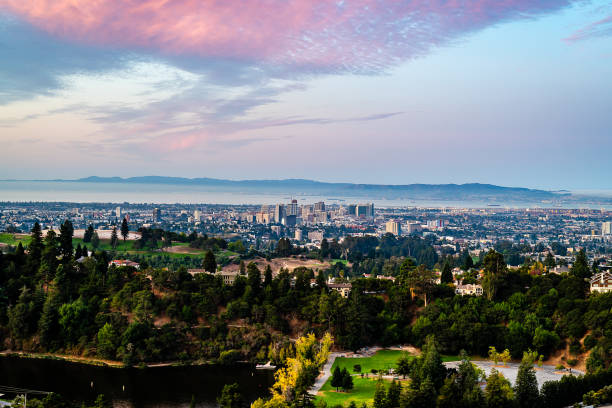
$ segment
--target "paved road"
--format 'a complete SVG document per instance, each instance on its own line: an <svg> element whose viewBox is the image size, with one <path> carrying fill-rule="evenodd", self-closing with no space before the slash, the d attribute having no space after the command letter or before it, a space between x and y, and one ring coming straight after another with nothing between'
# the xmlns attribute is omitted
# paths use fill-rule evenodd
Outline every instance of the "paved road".
<svg viewBox="0 0 612 408"><path fill-rule="evenodd" d="M309 392L312 395L316 395L331 375L331 368L336 358L344 355L344 353L331 352L327 362L323 367L323 372L316 380L314 384L311 388Z"/></svg>
<svg viewBox="0 0 612 408"><path fill-rule="evenodd" d="M561 371L556 370L554 366L544 365L541 368L537 367L535 371L537 380L540 387L547 381L558 381L563 375L569 375L569 371L559 372ZM519 365L518 363L508 363L505 368L502 363L494 367L501 373L514 385L517 376ZM484 370L486 375L489 375L495 363L488 361L472 361L475 365ZM444 364L448 367L457 367L460 362L458 361L450 362ZM585 374L580 371L572 369L572 374L577 375Z"/></svg>

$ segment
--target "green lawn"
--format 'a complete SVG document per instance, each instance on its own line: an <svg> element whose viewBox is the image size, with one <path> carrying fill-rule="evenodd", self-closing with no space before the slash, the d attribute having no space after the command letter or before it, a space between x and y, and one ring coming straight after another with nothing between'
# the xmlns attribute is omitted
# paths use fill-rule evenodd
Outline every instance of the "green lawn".
<svg viewBox="0 0 612 408"><path fill-rule="evenodd" d="M352 401L356 402L359 407L364 401L369 404L372 402L378 376L370 374L372 369L381 370L385 370L395 368L397 361L406 353L399 350L381 350L370 357L349 358L341 357L336 358L331 369L333 371L337 366L341 369L345 368L353 375L354 385L354 389L349 392L337 392L331 385L331 377L322 387L317 398L325 401L329 407L338 404L347 406ZM357 364L361 365L361 372L368 373L368 378L362 378L354 372L353 367ZM442 356L442 360L445 362L458 360L458 356Z"/></svg>
<svg viewBox="0 0 612 408"><path fill-rule="evenodd" d="M331 387L329 380L321 389L320 394L317 398L325 401L329 407L340 404L346 406L352 401L355 401L358 407L364 402L368 403L368 405L371 405L375 391L377 380L377 376L371 376L368 378L362 378L359 376L353 376L354 389L349 392L344 392L342 391L336 392L336 388Z"/></svg>
<svg viewBox="0 0 612 408"><path fill-rule="evenodd" d="M361 371L364 372L370 373L371 369L384 370L394 368L397 362L405 352L397 350L379 350L377 353L370 357L351 358L337 357L332 367L332 372L337 365L340 369L345 368L350 372L353 373L353 366L357 364L361 365Z"/></svg>
<svg viewBox="0 0 612 408"><path fill-rule="evenodd" d="M18 235L10 233L0 233L0 243L2 243L13 246L17 246L20 241L26 247L30 240L30 237L27 235Z"/></svg>

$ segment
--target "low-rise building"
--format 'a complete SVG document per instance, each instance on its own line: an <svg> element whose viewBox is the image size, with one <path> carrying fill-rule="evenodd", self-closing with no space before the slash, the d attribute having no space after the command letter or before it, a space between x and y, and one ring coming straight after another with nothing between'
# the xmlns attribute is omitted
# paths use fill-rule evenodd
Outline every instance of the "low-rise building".
<svg viewBox="0 0 612 408"><path fill-rule="evenodd" d="M109 267L112 266L120 267L124 266L133 267L136 269L140 269L140 264L136 262L129 260L113 260L108 263Z"/></svg>
<svg viewBox="0 0 612 408"><path fill-rule="evenodd" d="M601 272L596 274L591 278L590 283L590 289L591 293L603 293L612 292L612 272Z"/></svg>
<svg viewBox="0 0 612 408"><path fill-rule="evenodd" d="M342 297L347 298L348 298L349 295L352 288L352 284L350 283L332 283L327 285L329 288L338 292L339 292Z"/></svg>
<svg viewBox="0 0 612 408"><path fill-rule="evenodd" d="M483 289L481 285L477 284L468 284L464 285L457 285L455 289L455 293L462 296L465 295L469 295L482 296L483 294Z"/></svg>

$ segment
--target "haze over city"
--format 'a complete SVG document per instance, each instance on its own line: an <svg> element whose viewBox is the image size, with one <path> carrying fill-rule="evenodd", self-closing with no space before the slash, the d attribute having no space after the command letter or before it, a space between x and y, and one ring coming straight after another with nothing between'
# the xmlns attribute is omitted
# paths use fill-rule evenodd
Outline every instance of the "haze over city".
<svg viewBox="0 0 612 408"><path fill-rule="evenodd" d="M153 175L242 179L306 178L327 181L392 184L485 182L500 185L553 189L611 189L612 59L612 4L608 1L530 0L449 2L445 1L289 1L243 2L238 9L233 2L161 1L84 2L75 8L73 1L55 0L18 1L0 0L0 142L2 146L0 179L34 179Z"/></svg>

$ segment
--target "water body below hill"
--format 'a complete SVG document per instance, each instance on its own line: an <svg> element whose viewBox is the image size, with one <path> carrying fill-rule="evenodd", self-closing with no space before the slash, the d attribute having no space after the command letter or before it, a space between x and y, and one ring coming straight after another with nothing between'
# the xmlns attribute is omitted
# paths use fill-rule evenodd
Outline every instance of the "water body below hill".
<svg viewBox="0 0 612 408"><path fill-rule="evenodd" d="M12 356L1 356L0 361L0 385L36 390L56 392L71 400L79 402L92 402L98 394L103 394L112 400L115 407L154 408L188 407L193 396L198 407L216 407L216 400L225 384L238 383L246 400L251 402L260 397L268 395L268 391L273 382L273 372L269 370L256 370L253 365L246 364L232 367L213 365L189 366L168 366L144 368L117 368L96 366L58 360L21 358Z"/></svg>
<svg viewBox="0 0 612 408"><path fill-rule="evenodd" d="M229 189L222 187L181 184L125 183L106 183L51 181L0 181L0 201L92 202L119 203L127 202L134 203L153 203L222 204L238 205L243 204L272 204L289 201L292 197L298 199L299 204L308 204L323 200L329 204L343 204L363 202L374 202L377 207L416 207L499 208L509 207L514 208L605 208L612 209L612 202L598 203L531 201L514 201L506 199L444 200L397 198L390 198L377 194L371 195L315 194L306 192L274 191L262 192L255 189Z"/></svg>

